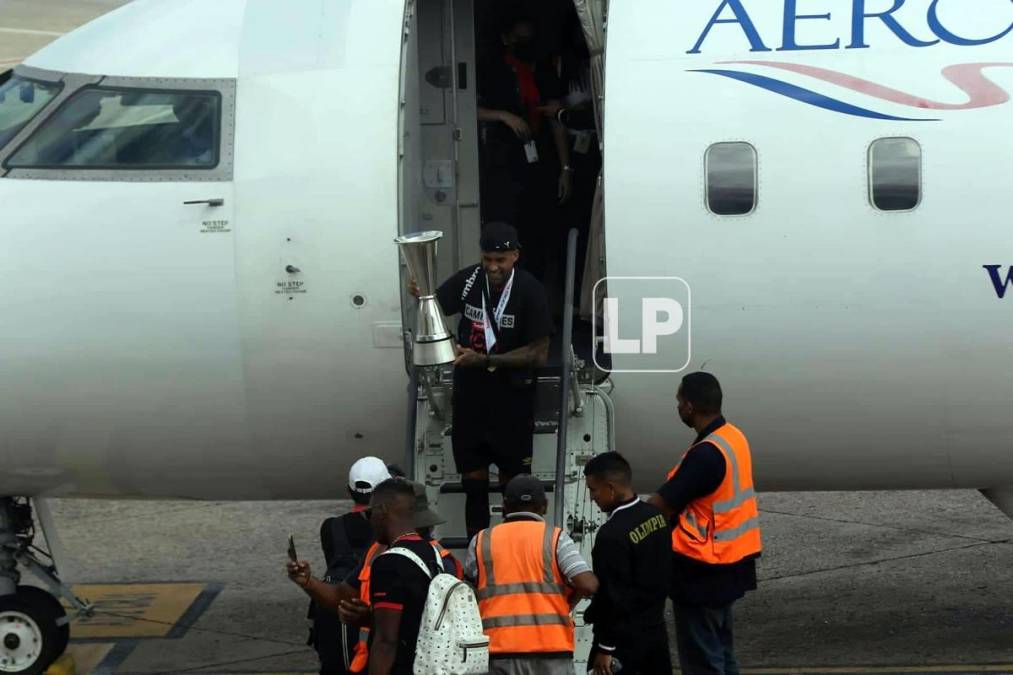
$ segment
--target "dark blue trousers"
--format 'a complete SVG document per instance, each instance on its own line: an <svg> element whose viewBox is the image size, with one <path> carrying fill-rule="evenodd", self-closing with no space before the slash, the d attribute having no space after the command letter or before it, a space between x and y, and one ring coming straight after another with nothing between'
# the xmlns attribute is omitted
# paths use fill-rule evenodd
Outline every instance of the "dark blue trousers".
<svg viewBox="0 0 1013 675"><path fill-rule="evenodd" d="M734 653L732 610L732 603L718 606L699 605L674 602L677 644L680 667L683 675L739 675L739 668Z"/></svg>

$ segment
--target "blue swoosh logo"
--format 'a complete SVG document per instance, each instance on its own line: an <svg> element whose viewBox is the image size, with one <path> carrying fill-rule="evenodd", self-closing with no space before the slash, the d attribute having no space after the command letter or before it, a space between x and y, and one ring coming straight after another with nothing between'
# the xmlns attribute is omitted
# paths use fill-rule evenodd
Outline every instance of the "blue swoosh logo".
<svg viewBox="0 0 1013 675"><path fill-rule="evenodd" d="M872 119L891 121L940 121L937 119L923 119L899 117L878 112L850 104L783 81L768 77L740 71L713 69L696 69L688 72L697 72L717 75L737 80L810 105L844 114Z"/></svg>

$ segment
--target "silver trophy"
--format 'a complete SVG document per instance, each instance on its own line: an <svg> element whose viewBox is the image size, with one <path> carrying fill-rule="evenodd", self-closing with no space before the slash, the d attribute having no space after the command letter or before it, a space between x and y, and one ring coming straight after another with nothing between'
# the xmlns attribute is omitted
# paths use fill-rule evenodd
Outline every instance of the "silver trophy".
<svg viewBox="0 0 1013 675"><path fill-rule="evenodd" d="M439 231L427 231L404 235L395 239L408 268L409 277L414 279L419 289L418 310L414 339L413 358L415 366L432 366L450 363L455 360L455 354L453 337L447 328L442 310L435 296L437 286L435 276L438 241L444 234Z"/></svg>

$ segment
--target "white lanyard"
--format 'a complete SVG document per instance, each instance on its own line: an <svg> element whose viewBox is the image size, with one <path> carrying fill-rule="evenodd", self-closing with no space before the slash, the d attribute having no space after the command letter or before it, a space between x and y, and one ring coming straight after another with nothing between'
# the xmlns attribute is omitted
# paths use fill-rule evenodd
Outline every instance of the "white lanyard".
<svg viewBox="0 0 1013 675"><path fill-rule="evenodd" d="M491 354L494 347L497 341L496 334L490 321L485 299L487 294L491 299L491 291L489 290L488 277L485 278L486 287L486 293L482 297L483 320L486 348L486 352ZM501 296L493 313L493 319L496 323L496 328L501 328L501 321L510 297L515 270L512 270L510 277L503 289Z"/></svg>

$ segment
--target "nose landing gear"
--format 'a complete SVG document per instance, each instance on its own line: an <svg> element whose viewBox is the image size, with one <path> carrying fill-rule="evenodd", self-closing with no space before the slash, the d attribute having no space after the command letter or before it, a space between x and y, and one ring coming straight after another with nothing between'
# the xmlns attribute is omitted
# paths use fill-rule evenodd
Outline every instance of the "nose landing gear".
<svg viewBox="0 0 1013 675"><path fill-rule="evenodd" d="M26 500L0 497L0 674L9 673L32 675L41 675L65 650L69 641L69 626L71 618L61 604L50 592L34 586L20 585L19 564L29 569L51 589L65 598L78 614L89 614L92 607L73 595L57 576L55 565L42 563L36 553L38 549L32 545L34 530L30 503Z"/></svg>

